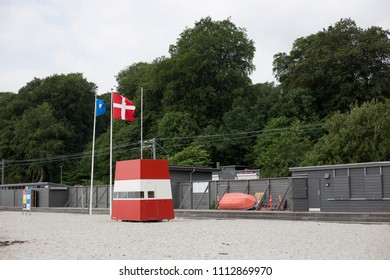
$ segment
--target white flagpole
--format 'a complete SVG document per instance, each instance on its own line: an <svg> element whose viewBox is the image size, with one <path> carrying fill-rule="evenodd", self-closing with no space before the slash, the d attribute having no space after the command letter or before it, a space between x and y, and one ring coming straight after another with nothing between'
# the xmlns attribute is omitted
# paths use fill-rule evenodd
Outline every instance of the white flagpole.
<svg viewBox="0 0 390 280"><path fill-rule="evenodd" d="M96 122L96 103L97 99L95 95L94 110L94 118L93 133L92 152L91 169L91 173L90 196L90 200L89 211L89 215L92 215L92 203L93 189L93 185L94 167L94 158L95 140Z"/></svg>
<svg viewBox="0 0 390 280"><path fill-rule="evenodd" d="M112 140L113 122L113 90L111 90L111 100L110 123L110 163L109 170L110 168L109 175L109 202L110 214L110 218L112 215Z"/></svg>
<svg viewBox="0 0 390 280"><path fill-rule="evenodd" d="M143 159L143 87L141 87L141 159Z"/></svg>

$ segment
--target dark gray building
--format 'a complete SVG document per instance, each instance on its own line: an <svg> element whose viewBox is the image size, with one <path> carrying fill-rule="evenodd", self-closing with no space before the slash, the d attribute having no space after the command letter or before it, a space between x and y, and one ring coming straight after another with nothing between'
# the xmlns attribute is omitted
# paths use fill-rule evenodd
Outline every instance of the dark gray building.
<svg viewBox="0 0 390 280"><path fill-rule="evenodd" d="M290 168L292 175L291 182L293 205L294 211L307 211L314 210L328 212L390 212L390 161L384 162L377 162L346 164L304 167L296 167Z"/></svg>
<svg viewBox="0 0 390 280"><path fill-rule="evenodd" d="M22 207L22 203L23 191L25 187L29 187L32 191L32 207L64 207L68 199L68 187L62 185L49 182L41 182L37 183L32 183L10 184L0 185L0 206L18 206Z"/></svg>
<svg viewBox="0 0 390 280"><path fill-rule="evenodd" d="M216 168L196 166L183 166L169 165L169 169L171 181L172 195L174 202L174 208L178 208L180 203L179 194L181 190L180 182L208 181L212 181L212 173L220 171L220 169Z"/></svg>
<svg viewBox="0 0 390 280"><path fill-rule="evenodd" d="M280 196L281 201L285 203L284 208L294 211L352 212L390 212L390 161L385 162L377 162L289 168L293 177L285 178L263 178L251 180L226 180L212 181L212 173L221 169L206 167L180 166L170 166L171 185L175 208L188 209L209 209L217 205L218 198L229 192L240 192L252 194L263 193L265 199L264 204L269 203L271 194L274 205L278 205ZM34 193L33 207L87 207L89 203L89 187L69 187L51 183L31 183L25 184L0 185L0 206L15 206L22 207L22 193L25 186L30 186ZM104 208L109 208L109 186L95 186L93 196L93 207Z"/></svg>
<svg viewBox="0 0 390 280"><path fill-rule="evenodd" d="M234 180L259 179L260 177L260 169L251 169L250 170L248 166L236 165L231 165L227 166L221 166L219 171L217 171L213 172L213 180Z"/></svg>

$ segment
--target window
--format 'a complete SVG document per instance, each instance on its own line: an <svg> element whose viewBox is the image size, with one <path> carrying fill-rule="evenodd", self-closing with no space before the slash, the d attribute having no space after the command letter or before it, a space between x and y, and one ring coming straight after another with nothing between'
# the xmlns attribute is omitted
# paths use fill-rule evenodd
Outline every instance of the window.
<svg viewBox="0 0 390 280"><path fill-rule="evenodd" d="M148 198L155 198L155 192L153 191L148 191Z"/></svg>
<svg viewBox="0 0 390 280"><path fill-rule="evenodd" d="M114 198L129 198L133 199L138 198L144 198L144 192L140 191L136 191L134 192L114 192Z"/></svg>
<svg viewBox="0 0 390 280"><path fill-rule="evenodd" d="M127 198L127 192L114 192L114 198Z"/></svg>

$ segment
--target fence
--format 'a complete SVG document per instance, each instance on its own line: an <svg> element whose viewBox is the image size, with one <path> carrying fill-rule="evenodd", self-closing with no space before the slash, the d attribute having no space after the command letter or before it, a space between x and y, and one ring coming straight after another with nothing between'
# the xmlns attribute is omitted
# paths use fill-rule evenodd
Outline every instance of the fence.
<svg viewBox="0 0 390 280"><path fill-rule="evenodd" d="M85 208L89 208L90 202L90 186L75 186L73 187L69 187L68 200L65 205L65 207ZM93 208L109 208L110 203L109 198L109 186L103 185L105 186L93 186L92 205Z"/></svg>
<svg viewBox="0 0 390 280"><path fill-rule="evenodd" d="M270 198L272 195L272 203L274 207L279 205L283 200L283 207L292 209L293 202L291 196L291 180L288 178L273 178L269 179L239 180L206 181L204 182L195 181L191 182L180 182L172 186L174 205L175 209L217 209L220 198L226 193L238 192L256 195L261 193L264 207L270 207ZM55 192L51 192L50 196L46 195L46 189L37 189L38 202L36 207L54 207L89 208L90 202L90 186L67 186L65 191L59 192L58 188L54 188ZM92 208L109 208L110 204L109 197L109 185L93 186L92 203ZM22 200L22 190L20 186L20 189L6 189L0 190L0 206L21 206Z"/></svg>
<svg viewBox="0 0 390 280"><path fill-rule="evenodd" d="M277 206L283 206L283 208L291 208L292 204L290 182L290 178L271 178L269 179L243 180L207 181L209 182L179 182L176 187L176 191L177 193L175 206L179 209L217 209L220 198L226 193L238 192L255 195L261 194L264 207L269 208L272 197L273 210Z"/></svg>

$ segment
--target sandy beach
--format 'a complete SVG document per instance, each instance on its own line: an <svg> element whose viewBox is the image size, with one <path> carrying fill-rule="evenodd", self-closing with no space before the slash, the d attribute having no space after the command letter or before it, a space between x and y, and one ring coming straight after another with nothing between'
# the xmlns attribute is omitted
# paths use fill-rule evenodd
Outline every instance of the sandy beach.
<svg viewBox="0 0 390 280"><path fill-rule="evenodd" d="M0 211L0 259L5 260L150 260L158 259L165 260L236 260L310 260L390 260L390 224L362 224L327 222L264 220L232 220L186 219L179 218L169 221L148 223L120 222L111 220L108 215L95 215L60 213L44 213L40 212L24 215L20 212Z"/></svg>

